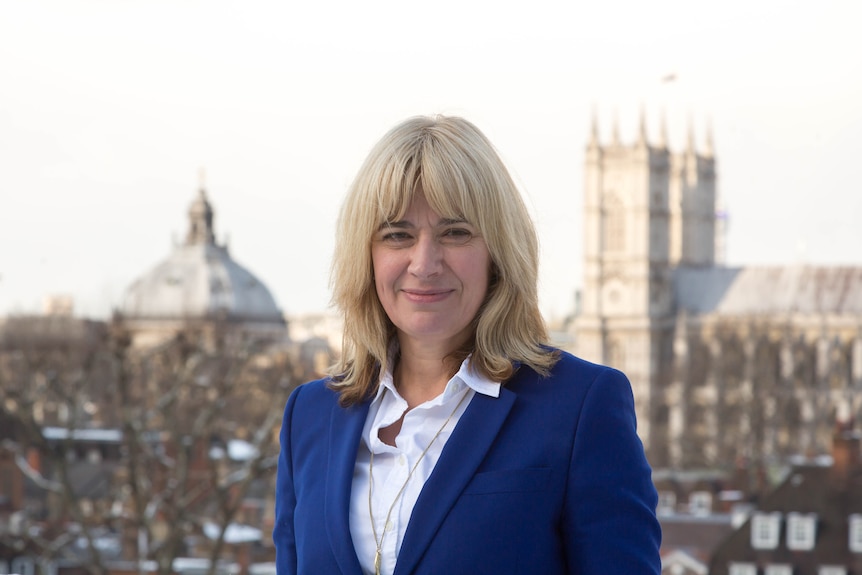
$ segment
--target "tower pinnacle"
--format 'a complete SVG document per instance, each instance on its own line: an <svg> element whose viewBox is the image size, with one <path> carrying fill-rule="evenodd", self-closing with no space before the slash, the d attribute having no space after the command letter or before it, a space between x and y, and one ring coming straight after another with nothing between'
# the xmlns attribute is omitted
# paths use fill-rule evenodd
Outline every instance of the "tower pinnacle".
<svg viewBox="0 0 862 575"><path fill-rule="evenodd" d="M707 157L714 157L714 146L712 128L711 121L707 122L706 134L706 138L704 154Z"/></svg>
<svg viewBox="0 0 862 575"><path fill-rule="evenodd" d="M666 115L663 107L660 114L660 128L658 144L658 148L667 148L668 146L667 126Z"/></svg>
<svg viewBox="0 0 862 575"><path fill-rule="evenodd" d="M696 154L696 149L694 132L693 123L691 116L689 116L688 123L687 146L686 150L687 154L694 155Z"/></svg>
<svg viewBox="0 0 862 575"><path fill-rule="evenodd" d="M590 139L588 145L589 149L594 149L599 147L598 123L596 110L594 105L591 118L591 124Z"/></svg>
<svg viewBox="0 0 862 575"><path fill-rule="evenodd" d="M642 103L640 108L639 125L639 130L637 144L640 148L648 147L648 140L646 128L645 109Z"/></svg>

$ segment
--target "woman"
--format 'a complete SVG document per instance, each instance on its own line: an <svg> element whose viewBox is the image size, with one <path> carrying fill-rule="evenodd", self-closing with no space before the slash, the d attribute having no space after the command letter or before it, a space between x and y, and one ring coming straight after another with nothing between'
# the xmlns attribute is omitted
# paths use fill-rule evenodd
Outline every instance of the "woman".
<svg viewBox="0 0 862 575"><path fill-rule="evenodd" d="M418 118L398 124L374 147L352 185L340 215L332 273L333 299L345 317L344 347L333 377L300 386L289 399L281 432L274 535L279 573L336 574L639 574L660 572L660 531L654 512L657 499L636 427L630 384L623 374L550 348L537 303L538 246L534 228L518 191L491 144L474 125L457 117Z"/></svg>

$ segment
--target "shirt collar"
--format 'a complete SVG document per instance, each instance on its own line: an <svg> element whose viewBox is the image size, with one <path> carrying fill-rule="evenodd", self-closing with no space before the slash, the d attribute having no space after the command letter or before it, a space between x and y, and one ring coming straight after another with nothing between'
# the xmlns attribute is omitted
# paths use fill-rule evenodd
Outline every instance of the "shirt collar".
<svg viewBox="0 0 862 575"><path fill-rule="evenodd" d="M481 374L472 367L471 362L471 356L468 356L462 363L460 368L454 377L459 378L465 384L472 389L481 394L496 398L500 396L501 383L489 379Z"/></svg>
<svg viewBox="0 0 862 575"><path fill-rule="evenodd" d="M499 397L501 387L501 383L491 380L477 372L471 365L471 356L467 356L462 363L458 371L449 381L440 399L443 403L450 397L462 390L466 386L478 393L495 398ZM396 397L401 397L395 386L391 369L387 368L381 375L379 385L372 403L378 403L386 388ZM393 365L390 360L387 365Z"/></svg>

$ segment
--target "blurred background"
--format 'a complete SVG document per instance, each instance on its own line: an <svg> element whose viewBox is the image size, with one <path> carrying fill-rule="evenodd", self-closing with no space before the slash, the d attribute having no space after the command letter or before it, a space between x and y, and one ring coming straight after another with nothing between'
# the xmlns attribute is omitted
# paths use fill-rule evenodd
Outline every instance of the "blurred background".
<svg viewBox="0 0 862 575"><path fill-rule="evenodd" d="M338 206L368 149L391 126L410 115L459 114L476 123L497 147L534 214L542 245L540 304L557 346L624 370L632 380L639 422L661 496L665 569L672 573L862 573L862 509L857 422L862 404L862 105L862 5L848 1L753 2L613 1L599 3L367 2L8 0L0 5L0 448L0 572L269 572L273 552L269 537L279 410L292 387L323 372L340 347L340 321L329 308L328 270Z"/></svg>

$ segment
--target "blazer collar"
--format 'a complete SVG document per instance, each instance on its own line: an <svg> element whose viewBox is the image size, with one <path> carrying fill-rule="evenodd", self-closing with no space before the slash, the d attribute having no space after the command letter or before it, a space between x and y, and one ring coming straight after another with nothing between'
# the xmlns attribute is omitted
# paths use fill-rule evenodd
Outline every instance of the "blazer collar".
<svg viewBox="0 0 862 575"><path fill-rule="evenodd" d="M434 470L424 486L414 507L397 562L394 575L411 573L423 556L449 511L474 475L493 443L517 398L517 394L506 387L502 387L498 398L476 393L446 443ZM349 526L349 508L357 450L371 400L347 409L336 404L332 410L329 441L329 463L326 475L326 491L324 507L327 531L338 565L344 575L361 575L362 570L354 548Z"/></svg>
<svg viewBox="0 0 862 575"><path fill-rule="evenodd" d="M449 438L431 475L426 482L414 507L397 562L394 575L407 574L413 571L426 551L449 511L474 475L494 441L516 399L516 394L503 387L498 398L476 394Z"/></svg>
<svg viewBox="0 0 862 575"><path fill-rule="evenodd" d="M333 406L329 436L329 460L326 475L326 486L324 508L326 528L337 563L344 575L362 575L362 570L353 545L349 524L349 510L353 476L361 434L366 420L371 400L355 406L344 408L337 404Z"/></svg>

